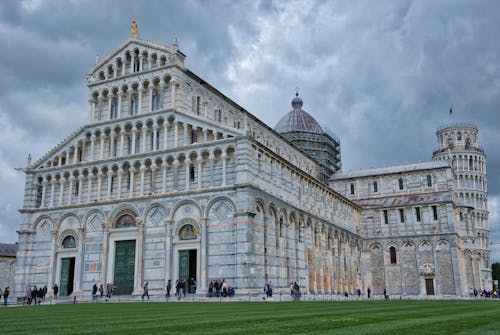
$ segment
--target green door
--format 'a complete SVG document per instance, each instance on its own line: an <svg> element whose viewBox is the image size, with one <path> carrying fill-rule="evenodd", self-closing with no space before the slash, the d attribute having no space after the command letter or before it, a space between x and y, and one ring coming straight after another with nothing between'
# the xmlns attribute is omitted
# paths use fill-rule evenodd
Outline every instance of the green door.
<svg viewBox="0 0 500 335"><path fill-rule="evenodd" d="M187 282L189 279L189 254L190 254L189 250L180 250L179 253L179 280L185 279Z"/></svg>
<svg viewBox="0 0 500 335"><path fill-rule="evenodd" d="M69 296L73 291L74 276L74 272L75 258L62 258L61 268L60 287L60 296Z"/></svg>
<svg viewBox="0 0 500 335"><path fill-rule="evenodd" d="M120 294L124 295L131 294L134 288L135 260L135 250L136 240L128 240L126 241L116 241L115 248L114 284L116 288L114 293L120 295Z"/></svg>

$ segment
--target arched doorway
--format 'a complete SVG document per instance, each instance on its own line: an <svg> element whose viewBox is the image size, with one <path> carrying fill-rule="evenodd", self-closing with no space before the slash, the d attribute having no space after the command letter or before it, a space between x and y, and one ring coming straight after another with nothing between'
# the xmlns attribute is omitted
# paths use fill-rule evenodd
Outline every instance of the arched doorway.
<svg viewBox="0 0 500 335"><path fill-rule="evenodd" d="M200 278L200 236L199 227L193 219L184 219L179 223L177 232L174 238L176 252L175 267L175 279L181 281L186 280L186 288L189 293L196 293L194 288L192 287L193 281L199 282Z"/></svg>

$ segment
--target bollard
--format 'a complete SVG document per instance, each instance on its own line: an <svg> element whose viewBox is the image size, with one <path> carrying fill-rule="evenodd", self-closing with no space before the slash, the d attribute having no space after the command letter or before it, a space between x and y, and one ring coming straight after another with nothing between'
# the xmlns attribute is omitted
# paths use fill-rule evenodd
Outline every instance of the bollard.
<svg viewBox="0 0 500 335"><path fill-rule="evenodd" d="M74 296L73 299L73 304L76 304L76 296Z"/></svg>

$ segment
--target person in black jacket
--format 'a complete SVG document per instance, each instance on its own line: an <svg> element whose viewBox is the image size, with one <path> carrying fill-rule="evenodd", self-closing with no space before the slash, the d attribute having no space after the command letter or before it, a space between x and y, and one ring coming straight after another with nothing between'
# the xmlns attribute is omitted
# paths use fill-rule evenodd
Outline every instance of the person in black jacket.
<svg viewBox="0 0 500 335"><path fill-rule="evenodd" d="M9 292L9 287L5 287L4 292L3 290L3 295L4 301L3 305L6 306L8 305L8 299L10 291Z"/></svg>

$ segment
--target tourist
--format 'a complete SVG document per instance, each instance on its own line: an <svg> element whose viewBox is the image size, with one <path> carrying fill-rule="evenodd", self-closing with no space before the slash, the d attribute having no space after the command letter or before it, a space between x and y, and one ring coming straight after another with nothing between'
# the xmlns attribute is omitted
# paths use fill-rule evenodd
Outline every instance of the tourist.
<svg viewBox="0 0 500 335"><path fill-rule="evenodd" d="M40 305L43 299L45 294L44 289L45 288L40 288L38 291L37 297L37 301L38 305Z"/></svg>
<svg viewBox="0 0 500 335"><path fill-rule="evenodd" d="M109 298L110 300L113 294L113 285L109 283L107 285L107 290L106 288L107 294L106 293L107 298L106 300L107 302Z"/></svg>
<svg viewBox="0 0 500 335"><path fill-rule="evenodd" d="M223 279L222 284L222 295L223 297L227 297L228 293L227 288L227 284L225 280L226 279Z"/></svg>
<svg viewBox="0 0 500 335"><path fill-rule="evenodd" d="M196 293L196 281L191 276L189 283L189 293L194 294Z"/></svg>
<svg viewBox="0 0 500 335"><path fill-rule="evenodd" d="M350 296L349 295L347 291L344 291L344 295L346 299Z"/></svg>
<svg viewBox="0 0 500 335"><path fill-rule="evenodd" d="M293 286L294 296L294 300L296 301L300 301L301 294L300 290L300 286L299 286L296 281Z"/></svg>
<svg viewBox="0 0 500 335"><path fill-rule="evenodd" d="M176 280L175 285L176 292L175 295L176 296L178 297L179 296L180 288L180 281L178 280Z"/></svg>
<svg viewBox="0 0 500 335"><path fill-rule="evenodd" d="M53 299L57 300L58 296L59 288L57 284L58 283L54 284L53 289Z"/></svg>
<svg viewBox="0 0 500 335"><path fill-rule="evenodd" d="M32 299L32 294L31 290L32 292L31 286L28 286L26 290L25 299L27 304L30 305L31 305Z"/></svg>
<svg viewBox="0 0 500 335"><path fill-rule="evenodd" d="M183 298L186 296L187 286L187 282L185 278L181 280L181 286Z"/></svg>
<svg viewBox="0 0 500 335"><path fill-rule="evenodd" d="M387 301L389 299L389 295L387 295L387 293L386 289L384 289L383 293L384 295L384 297Z"/></svg>
<svg viewBox="0 0 500 335"><path fill-rule="evenodd" d="M34 304L34 306L37 304L38 290L36 285L32 288L31 293L31 300Z"/></svg>
<svg viewBox="0 0 500 335"><path fill-rule="evenodd" d="M270 280L269 282L265 284L264 291L266 295L266 299L272 298L273 289L272 288L272 283Z"/></svg>
<svg viewBox="0 0 500 335"><path fill-rule="evenodd" d="M208 286L208 296L210 299L213 295L213 291L214 287L213 281L210 281L209 285Z"/></svg>
<svg viewBox="0 0 500 335"><path fill-rule="evenodd" d="M9 288L8 286L6 287L5 288L3 292L3 297L4 301L3 305L6 306L8 305L8 299L10 291L9 292Z"/></svg>
<svg viewBox="0 0 500 335"><path fill-rule="evenodd" d="M43 294L42 296L42 300L45 300L45 297L47 293L48 289L47 290L47 285L45 285L42 290Z"/></svg>
<svg viewBox="0 0 500 335"><path fill-rule="evenodd" d="M220 281L215 281L214 285L215 289L215 297L220 297L220 294L221 286L219 282Z"/></svg>
<svg viewBox="0 0 500 335"><path fill-rule="evenodd" d="M166 297L169 298L170 296L171 286L172 288L171 280L169 279L166 286Z"/></svg>
<svg viewBox="0 0 500 335"><path fill-rule="evenodd" d="M144 291L142 297L143 300L146 295L149 301L149 298L150 300L149 293L148 282L146 282L143 288Z"/></svg>
<svg viewBox="0 0 500 335"><path fill-rule="evenodd" d="M99 291L101 301L102 300L104 292L103 284L100 284Z"/></svg>
<svg viewBox="0 0 500 335"><path fill-rule="evenodd" d="M360 288L358 288L357 291L358 299L362 297L361 296L362 293Z"/></svg>
<svg viewBox="0 0 500 335"><path fill-rule="evenodd" d="M367 296L369 300L371 297L371 290L369 287L367 290Z"/></svg>
<svg viewBox="0 0 500 335"><path fill-rule="evenodd" d="M98 288L96 282L93 286L92 291L92 295L93 303L96 303L97 297Z"/></svg>

